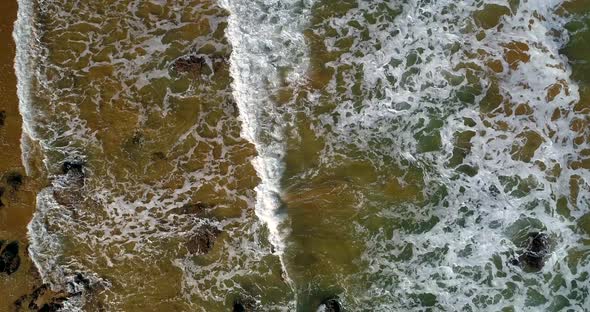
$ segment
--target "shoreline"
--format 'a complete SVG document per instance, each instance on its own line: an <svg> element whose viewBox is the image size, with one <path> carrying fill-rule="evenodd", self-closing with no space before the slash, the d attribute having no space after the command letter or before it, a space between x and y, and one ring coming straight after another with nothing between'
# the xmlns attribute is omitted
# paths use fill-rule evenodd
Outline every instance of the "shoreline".
<svg viewBox="0 0 590 312"><path fill-rule="evenodd" d="M5 43L8 48L0 51L0 116L0 175L0 239L5 241L1 252L5 252L7 245L11 243L18 246L18 256L13 257L13 265L10 272L0 272L0 289L6 290L0 296L0 311L13 311L17 300L30 293L41 285L37 271L28 254L28 247L27 226L30 221L35 210L36 194L39 185L36 180L26 175L21 156L22 118L19 111L19 103L17 95L17 84L14 67L16 48L12 35L18 7L16 0L0 2L0 8L3 13L0 17L0 40Z"/></svg>

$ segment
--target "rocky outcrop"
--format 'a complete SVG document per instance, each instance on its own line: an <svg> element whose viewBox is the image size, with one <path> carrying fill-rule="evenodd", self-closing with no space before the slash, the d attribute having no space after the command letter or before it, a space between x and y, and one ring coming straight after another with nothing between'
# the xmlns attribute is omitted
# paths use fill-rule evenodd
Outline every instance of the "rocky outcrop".
<svg viewBox="0 0 590 312"><path fill-rule="evenodd" d="M18 172L14 171L8 173L5 177L6 184L11 187L14 191L18 191L19 188L23 185L23 181L24 179L22 174Z"/></svg>
<svg viewBox="0 0 590 312"><path fill-rule="evenodd" d="M338 298L329 298L325 300L324 300L320 306L318 310L318 311L327 312L339 312L343 311L342 308L341 304Z"/></svg>
<svg viewBox="0 0 590 312"><path fill-rule="evenodd" d="M542 233L535 233L529 233L529 243L524 253L519 258L520 261L525 263L528 266L534 269L539 270L544 266L544 262L545 258L549 252L549 238L546 234Z"/></svg>
<svg viewBox="0 0 590 312"><path fill-rule="evenodd" d="M206 254L213 248L215 241L217 237L221 231L215 227L207 225L200 228L187 242L186 247L191 254L199 255Z"/></svg>
<svg viewBox="0 0 590 312"><path fill-rule="evenodd" d="M2 249L2 244L0 244L0 260L0 273L4 273L10 275L16 272L20 266L19 245L18 241L12 241L4 246Z"/></svg>
<svg viewBox="0 0 590 312"><path fill-rule="evenodd" d="M63 303L68 299L68 295L64 292L56 293L50 290L49 285L44 284L34 289L30 294L23 295L13 303L14 310L18 312L23 311L38 311L51 312L58 311L63 307Z"/></svg>
<svg viewBox="0 0 590 312"><path fill-rule="evenodd" d="M251 312L256 311L256 302L257 301L252 298L242 298L235 301L234 300L232 312Z"/></svg>
<svg viewBox="0 0 590 312"><path fill-rule="evenodd" d="M186 57L177 59L173 64L173 69L177 72L181 73L185 73L200 74L203 67L207 65L205 58L193 55Z"/></svg>
<svg viewBox="0 0 590 312"><path fill-rule="evenodd" d="M204 217L213 206L209 204L201 202L196 202L198 203L191 203L181 206L183 207L174 208L169 211L171 214L186 215L195 215L198 217Z"/></svg>
<svg viewBox="0 0 590 312"><path fill-rule="evenodd" d="M85 298L81 301L87 304L96 304L87 300L92 299L94 294L108 286L100 281L91 280L91 275L85 275L79 272L67 277L67 284L65 290L56 292L52 290L48 284L43 284L35 288L29 293L22 296L13 303L14 311L18 312L33 311L43 311L47 312L60 311L64 306L66 301L71 300L79 302L81 298Z"/></svg>
<svg viewBox="0 0 590 312"><path fill-rule="evenodd" d="M229 63L227 57L219 56L203 56L191 55L185 57L179 58L173 63L172 67L176 72L181 73L190 73L196 76L196 75L214 73L226 69Z"/></svg>
<svg viewBox="0 0 590 312"><path fill-rule="evenodd" d="M82 162L72 161L66 161L62 163L62 173L66 175L82 175L83 177L84 173L83 170L84 166Z"/></svg>
<svg viewBox="0 0 590 312"><path fill-rule="evenodd" d="M509 260L512 265L516 265L532 271L538 271L542 269L544 265L546 256L550 253L550 240L548 235L544 233L536 232L532 232L528 234L528 243L526 249L522 251L520 256L516 259Z"/></svg>

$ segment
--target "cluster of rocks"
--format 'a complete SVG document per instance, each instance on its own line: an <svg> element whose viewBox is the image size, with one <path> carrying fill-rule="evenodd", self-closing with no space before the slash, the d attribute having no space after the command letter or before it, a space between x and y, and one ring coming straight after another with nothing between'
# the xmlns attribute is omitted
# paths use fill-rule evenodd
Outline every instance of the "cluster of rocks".
<svg viewBox="0 0 590 312"><path fill-rule="evenodd" d="M98 290L103 289L103 285L98 282L93 282L83 274L79 272L67 277L67 282L66 289L61 291L53 291L48 284L43 284L35 288L29 293L22 296L13 303L14 309L17 312L24 311L51 312L60 311L65 305L66 301L84 296L86 303L88 304L87 299L92 299L93 294Z"/></svg>
<svg viewBox="0 0 590 312"><path fill-rule="evenodd" d="M76 161L66 161L62 163L62 174L69 175L79 176L83 176L84 174L83 170L84 166L82 162Z"/></svg>
<svg viewBox="0 0 590 312"><path fill-rule="evenodd" d="M321 303L319 307L318 312L339 312L343 311L343 309L339 299L337 298L328 298Z"/></svg>
<svg viewBox="0 0 590 312"><path fill-rule="evenodd" d="M177 59L172 66L175 71L181 73L185 73L200 74L203 67L207 65L205 58L198 56L192 55L187 57Z"/></svg>
<svg viewBox="0 0 590 312"><path fill-rule="evenodd" d="M31 293L22 296L13 303L16 312L25 311L52 312L60 311L59 309L63 308L63 303L67 300L69 296L67 293L63 292L58 293L51 291L49 285L44 284L34 289Z"/></svg>
<svg viewBox="0 0 590 312"><path fill-rule="evenodd" d="M218 56L205 56L190 55L188 56L179 58L174 61L172 65L173 70L179 73L190 73L196 76L202 74L205 66L214 73L220 70L224 66L228 65L228 61L226 57ZM213 68L208 67L212 64ZM208 62L209 59L210 65Z"/></svg>
<svg viewBox="0 0 590 312"><path fill-rule="evenodd" d="M74 207L82 201L82 189L85 180L84 165L81 161L64 161L61 166L61 174L58 178L60 182L56 184L60 186L53 189L53 195L55 199L59 204L70 208Z"/></svg>
<svg viewBox="0 0 590 312"><path fill-rule="evenodd" d="M207 254L213 248L215 241L217 237L221 232L218 228L210 225L205 225L200 228L188 241L186 246L188 250L192 254L198 255Z"/></svg>
<svg viewBox="0 0 590 312"><path fill-rule="evenodd" d="M3 197L10 192L17 192L24 183L24 178L22 174L17 171L12 171L5 174L2 179L3 185L0 185L0 208L5 206L5 202L3 201Z"/></svg>
<svg viewBox="0 0 590 312"><path fill-rule="evenodd" d="M203 255L209 253L214 246L215 241L221 232L221 230L210 224L203 225L190 236L186 242L186 247L189 252L194 255ZM211 213L214 206L210 204L201 202L197 202L195 203L191 203L178 207L170 209L167 213L169 215L178 215L187 216L191 218L204 219L209 219L213 220L213 217Z"/></svg>
<svg viewBox="0 0 590 312"><path fill-rule="evenodd" d="M255 299L249 297L245 297L245 298L238 299L234 301L232 311L235 312L249 312L256 311L256 300L253 300Z"/></svg>
<svg viewBox="0 0 590 312"><path fill-rule="evenodd" d="M198 217L205 217L210 211L213 207L212 205L206 203L198 202L196 203L191 203L181 206L183 207L174 208L170 210L170 213L180 215L192 215Z"/></svg>

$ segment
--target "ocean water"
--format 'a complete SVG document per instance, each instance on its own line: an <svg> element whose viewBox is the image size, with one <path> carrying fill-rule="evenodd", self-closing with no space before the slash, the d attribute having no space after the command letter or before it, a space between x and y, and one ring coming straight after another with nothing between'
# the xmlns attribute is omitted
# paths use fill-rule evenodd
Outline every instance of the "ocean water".
<svg viewBox="0 0 590 312"><path fill-rule="evenodd" d="M29 225L30 254L43 279L54 290L71 294L62 311L235 311L240 303L247 311L322 311L321 302L337 298L345 311L587 311L590 306L590 90L590 2L583 0L464 0L374 0L116 0L19 0L19 14L14 35L17 46L16 70L23 127L23 157L28 173L48 185L37 195L37 209ZM544 266L539 271L510 264L526 248L528 234L546 232L550 243Z"/></svg>

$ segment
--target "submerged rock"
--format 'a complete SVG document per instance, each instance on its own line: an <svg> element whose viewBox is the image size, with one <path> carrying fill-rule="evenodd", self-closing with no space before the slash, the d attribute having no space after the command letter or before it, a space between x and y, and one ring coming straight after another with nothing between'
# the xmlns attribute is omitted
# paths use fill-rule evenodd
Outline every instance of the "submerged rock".
<svg viewBox="0 0 590 312"><path fill-rule="evenodd" d="M192 215L196 215L200 216L204 215L207 211L213 207L212 205L205 203L199 202L197 203L190 203L185 205L181 207L171 209L169 213L183 215L189 214Z"/></svg>
<svg viewBox="0 0 590 312"><path fill-rule="evenodd" d="M13 241L5 246L0 253L0 273L5 273L10 275L17 271L20 265L19 246L17 241Z"/></svg>
<svg viewBox="0 0 590 312"><path fill-rule="evenodd" d="M3 127L5 125L6 113L4 110L2 111L0 111L0 127Z"/></svg>
<svg viewBox="0 0 590 312"><path fill-rule="evenodd" d="M76 197L80 197L81 194L78 194L81 188L85 183L85 166L83 162L79 161L64 161L61 167L62 175L58 178L59 182L58 184L60 187L56 189L56 192L61 194L55 194L59 203L59 198Z"/></svg>
<svg viewBox="0 0 590 312"><path fill-rule="evenodd" d="M56 312L60 310L63 306L63 304L61 303L52 302L50 303L45 304L37 311L40 312Z"/></svg>
<svg viewBox="0 0 590 312"><path fill-rule="evenodd" d="M233 312L251 312L256 310L256 302L257 301L252 298L242 298L244 299L239 299L234 302L233 307Z"/></svg>
<svg viewBox="0 0 590 312"><path fill-rule="evenodd" d="M94 304L94 302L87 300L92 300L95 293L111 286L110 283L94 279L93 275L78 272L66 277L67 283L65 289L57 292L52 290L48 284L43 284L36 288L31 292L22 296L13 303L14 311L20 312L29 311L62 311L65 301L72 300L78 302L81 297L86 304ZM98 308L98 311L103 311L100 307L100 303L97 302L95 308Z"/></svg>
<svg viewBox="0 0 590 312"><path fill-rule="evenodd" d="M195 254L206 254L213 248L215 240L221 231L213 226L204 226L191 238L189 240L186 247L190 253Z"/></svg>
<svg viewBox="0 0 590 312"><path fill-rule="evenodd" d="M166 160L166 155L162 152L155 152L150 156L152 156L151 159L155 161L164 160Z"/></svg>
<svg viewBox="0 0 590 312"><path fill-rule="evenodd" d="M68 299L68 295L64 293L56 293L51 291L48 284L44 284L34 289L30 294L26 294L22 296L13 303L15 311L44 311L48 312L59 311L59 309L63 308L63 303Z"/></svg>
<svg viewBox="0 0 590 312"><path fill-rule="evenodd" d="M205 58L193 55L184 58L180 58L175 61L173 65L174 70L178 72L200 74L202 67L207 64Z"/></svg>
<svg viewBox="0 0 590 312"><path fill-rule="evenodd" d="M65 161L62 165L62 173L64 174L68 174L83 175L83 163L79 162L69 161Z"/></svg>
<svg viewBox="0 0 590 312"><path fill-rule="evenodd" d="M526 250L523 255L519 256L519 260L534 269L539 270L544 266L544 259L549 252L549 237L543 233L534 232L529 234L529 243Z"/></svg>
<svg viewBox="0 0 590 312"><path fill-rule="evenodd" d="M92 290L91 289L91 283L90 279L86 277L81 273L76 273L72 278L68 278L71 280L68 283L68 292L73 295L79 295L86 291Z"/></svg>
<svg viewBox="0 0 590 312"><path fill-rule="evenodd" d="M8 174L5 179L6 179L6 183L16 191L17 190L22 186L23 182L23 175L18 172L14 171L9 173Z"/></svg>
<svg viewBox="0 0 590 312"><path fill-rule="evenodd" d="M511 259L509 264L520 266L534 271L538 271L542 269L544 265L545 261L545 257L548 255L550 246L550 240L547 234L538 232L532 232L528 234L528 244L526 248L520 256L516 259Z"/></svg>
<svg viewBox="0 0 590 312"><path fill-rule="evenodd" d="M0 187L0 207L3 207L4 205L3 200L2 202L2 197L5 191L4 187ZM0 246L1 248L1 244Z"/></svg>
<svg viewBox="0 0 590 312"><path fill-rule="evenodd" d="M336 298L331 298L324 300L319 307L318 311L325 312L340 312L342 311L342 307L340 301Z"/></svg>

